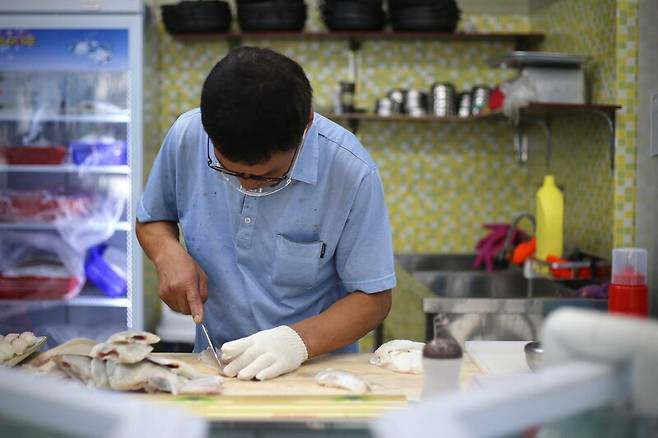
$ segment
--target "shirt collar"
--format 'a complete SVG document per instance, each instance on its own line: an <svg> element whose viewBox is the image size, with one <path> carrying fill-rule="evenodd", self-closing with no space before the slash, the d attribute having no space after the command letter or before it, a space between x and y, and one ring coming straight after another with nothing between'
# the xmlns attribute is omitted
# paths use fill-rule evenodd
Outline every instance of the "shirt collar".
<svg viewBox="0 0 658 438"><path fill-rule="evenodd" d="M306 134L301 152L292 174L292 179L315 185L317 182L319 156L318 141L317 115L314 115L314 119Z"/></svg>

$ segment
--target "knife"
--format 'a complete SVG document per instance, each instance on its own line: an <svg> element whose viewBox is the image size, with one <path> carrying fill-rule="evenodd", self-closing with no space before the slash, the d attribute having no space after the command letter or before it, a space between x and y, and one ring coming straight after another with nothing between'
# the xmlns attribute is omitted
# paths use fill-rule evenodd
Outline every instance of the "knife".
<svg viewBox="0 0 658 438"><path fill-rule="evenodd" d="M219 358L216 350L203 321L200 325L205 336L207 342L217 362L219 369L222 370L222 365Z"/></svg>

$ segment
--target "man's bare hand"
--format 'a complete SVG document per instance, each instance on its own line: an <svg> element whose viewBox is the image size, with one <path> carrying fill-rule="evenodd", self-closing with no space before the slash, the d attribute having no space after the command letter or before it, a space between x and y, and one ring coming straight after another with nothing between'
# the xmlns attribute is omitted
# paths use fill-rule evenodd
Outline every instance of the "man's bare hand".
<svg viewBox="0 0 658 438"><path fill-rule="evenodd" d="M185 314L191 314L197 324L203 321L203 304L208 296L208 277L197 263L178 242L165 245L155 263L160 278L159 293L160 298L174 311Z"/></svg>

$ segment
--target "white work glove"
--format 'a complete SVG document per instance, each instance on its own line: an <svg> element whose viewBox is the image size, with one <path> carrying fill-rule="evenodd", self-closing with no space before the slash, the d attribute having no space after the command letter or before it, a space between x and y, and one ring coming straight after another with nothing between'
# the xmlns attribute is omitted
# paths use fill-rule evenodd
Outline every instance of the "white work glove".
<svg viewBox="0 0 658 438"><path fill-rule="evenodd" d="M222 353L221 362L229 362L224 369L225 376L233 377L237 375L238 379L245 380L257 379L264 380L273 378L296 369L308 358L308 352L302 339L294 329L284 325L271 329L258 332L252 335L223 344L221 348Z"/></svg>

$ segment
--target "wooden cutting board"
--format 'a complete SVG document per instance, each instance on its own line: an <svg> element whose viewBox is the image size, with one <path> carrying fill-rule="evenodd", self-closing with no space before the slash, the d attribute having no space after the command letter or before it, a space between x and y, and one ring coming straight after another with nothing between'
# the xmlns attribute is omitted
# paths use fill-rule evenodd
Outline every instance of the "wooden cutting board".
<svg viewBox="0 0 658 438"><path fill-rule="evenodd" d="M392 408L406 406L409 400L418 400L422 388L423 376L397 373L368 363L371 354L343 354L339 355L327 355L308 361L294 372L266 381L243 381L233 378L225 378L222 394L215 396L174 396L166 394L143 394L137 395L155 404L179 407L209 419L222 420L308 420L316 419L327 420L369 420ZM370 384L372 392L363 396L356 396L344 389L324 387L315 383L314 375L327 368L343 369L358 375ZM193 354L161 354L185 361L201 372L212 374L214 370L204 364Z"/></svg>
<svg viewBox="0 0 658 438"><path fill-rule="evenodd" d="M233 378L225 378L222 394L214 396L175 396L168 394L135 394L151 403L183 409L211 420L268 421L369 421L380 416L390 409L403 407L420 399L424 375L401 374L370 364L369 360L372 355L368 353L326 355L306 362L296 371L268 381L243 381ZM327 368L341 369L354 373L368 382L373 391L363 396L353 395L346 390L321 386L315 383L314 375ZM183 360L201 372L211 374L216 371L202 363L195 354L181 354L161 353L161 355ZM461 387L467 387L474 376L481 372L465 353L460 376Z"/></svg>

